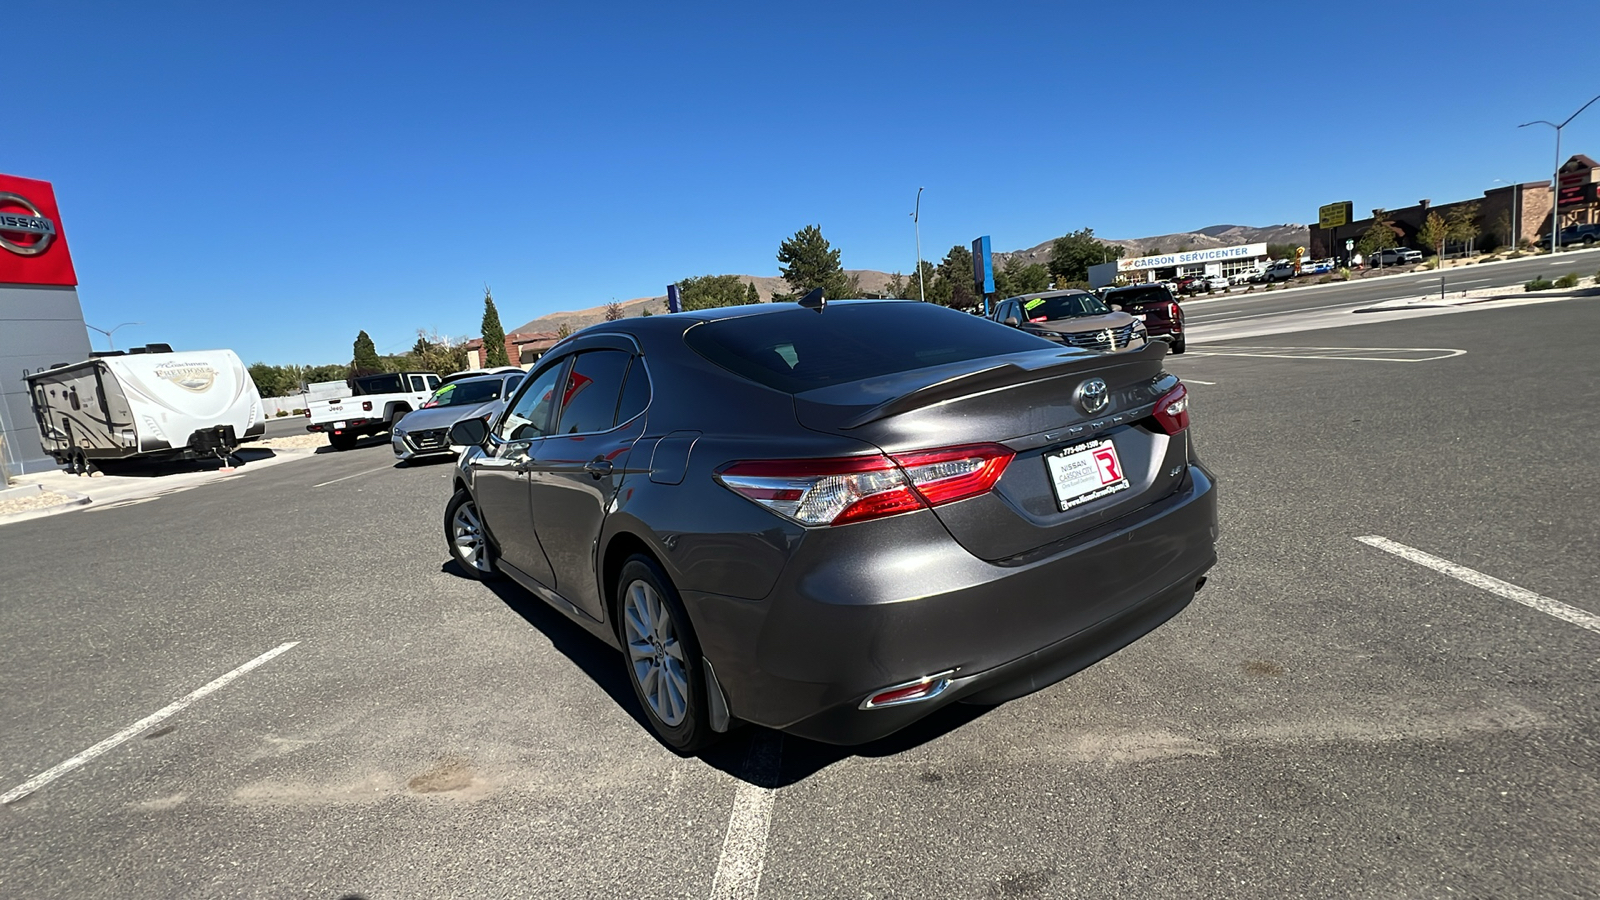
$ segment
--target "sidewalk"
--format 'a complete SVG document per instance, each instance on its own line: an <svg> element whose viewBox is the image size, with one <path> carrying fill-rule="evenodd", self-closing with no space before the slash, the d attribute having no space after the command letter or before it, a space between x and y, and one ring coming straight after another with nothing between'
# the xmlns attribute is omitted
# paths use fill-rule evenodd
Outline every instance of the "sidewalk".
<svg viewBox="0 0 1600 900"><path fill-rule="evenodd" d="M283 463L314 456L313 448L277 447L256 443L241 448L237 455L242 464L234 468L223 467L218 460L174 464L166 471L154 464L145 464L121 474L78 476L59 470L15 477L11 487L0 490L0 525L81 509L98 509L137 502L219 481L236 478ZM181 471L171 471L180 465L185 468Z"/></svg>

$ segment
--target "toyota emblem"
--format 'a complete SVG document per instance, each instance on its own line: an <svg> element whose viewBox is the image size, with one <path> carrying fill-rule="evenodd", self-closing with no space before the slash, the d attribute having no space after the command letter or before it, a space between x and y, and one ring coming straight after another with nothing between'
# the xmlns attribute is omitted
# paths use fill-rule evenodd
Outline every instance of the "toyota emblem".
<svg viewBox="0 0 1600 900"><path fill-rule="evenodd" d="M43 253L50 245L57 233L56 224L48 218L32 203L18 194L0 191L0 247L22 256L36 256ZM30 243L22 243L15 239L22 235L31 236L35 239ZM22 207L29 214L24 214L3 208L8 207Z"/></svg>
<svg viewBox="0 0 1600 900"><path fill-rule="evenodd" d="M1095 378L1083 382L1077 389L1077 401L1083 410L1090 415L1097 414L1106 408L1109 402L1109 391L1105 380Z"/></svg>

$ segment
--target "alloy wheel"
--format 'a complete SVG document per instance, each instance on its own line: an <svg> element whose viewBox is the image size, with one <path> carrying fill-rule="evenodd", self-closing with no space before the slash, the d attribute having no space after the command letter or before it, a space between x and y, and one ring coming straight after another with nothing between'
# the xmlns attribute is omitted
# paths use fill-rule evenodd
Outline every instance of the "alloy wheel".
<svg viewBox="0 0 1600 900"><path fill-rule="evenodd" d="M678 638L670 609L653 587L644 581L636 580L628 585L625 596L624 629L631 671L653 715L666 726L675 727L684 721L689 712L689 684L682 643Z"/></svg>
<svg viewBox="0 0 1600 900"><path fill-rule="evenodd" d="M480 572L487 573L493 571L488 557L486 539L482 525L473 502L467 501L459 505L451 520L451 527L453 550L461 563Z"/></svg>

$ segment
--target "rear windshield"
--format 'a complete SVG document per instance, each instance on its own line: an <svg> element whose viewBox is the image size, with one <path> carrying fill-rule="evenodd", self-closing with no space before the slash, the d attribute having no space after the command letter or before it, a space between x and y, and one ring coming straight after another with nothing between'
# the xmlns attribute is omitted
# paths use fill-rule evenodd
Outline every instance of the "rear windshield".
<svg viewBox="0 0 1600 900"><path fill-rule="evenodd" d="M796 393L896 373L973 359L1057 347L1049 341L988 320L932 304L904 301L830 304L820 313L804 308L713 321L694 326L685 333L685 342L701 356L750 380L781 391Z"/></svg>
<svg viewBox="0 0 1600 900"><path fill-rule="evenodd" d="M355 380L354 392L359 395L370 395L390 393L400 393L405 391L402 379L399 374L385 374L360 377Z"/></svg>
<svg viewBox="0 0 1600 900"><path fill-rule="evenodd" d="M1115 291L1107 294L1105 298L1107 302L1122 305L1139 305L1169 302L1173 299L1167 290L1157 287Z"/></svg>

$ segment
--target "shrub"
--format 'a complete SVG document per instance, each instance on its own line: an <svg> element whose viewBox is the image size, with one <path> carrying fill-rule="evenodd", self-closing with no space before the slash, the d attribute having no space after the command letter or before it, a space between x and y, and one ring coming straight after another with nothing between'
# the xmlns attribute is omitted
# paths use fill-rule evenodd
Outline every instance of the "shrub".
<svg viewBox="0 0 1600 900"><path fill-rule="evenodd" d="M1316 284L1325 284L1332 283L1335 279L1333 275L1329 274L1325 274L1316 281Z"/></svg>
<svg viewBox="0 0 1600 900"><path fill-rule="evenodd" d="M1537 277L1525 284L1525 291L1529 292L1552 289L1555 284L1551 281L1542 277Z"/></svg>
<svg viewBox="0 0 1600 900"><path fill-rule="evenodd" d="M1337 278L1341 281L1349 281L1352 276L1351 269L1348 267L1340 267L1337 272Z"/></svg>
<svg viewBox="0 0 1600 900"><path fill-rule="evenodd" d="M299 416L304 415L306 411L300 408L296 408L291 410L291 415Z"/></svg>
<svg viewBox="0 0 1600 900"><path fill-rule="evenodd" d="M288 416L288 411L280 409L276 412L275 417L284 417Z"/></svg>
<svg viewBox="0 0 1600 900"><path fill-rule="evenodd" d="M1437 269L1440 264L1440 259L1437 257L1432 257L1422 263L1421 269L1430 270Z"/></svg>
<svg viewBox="0 0 1600 900"><path fill-rule="evenodd" d="M1580 276L1575 272L1571 272L1559 277L1554 283L1554 287L1562 289L1568 289L1577 287L1580 281Z"/></svg>

